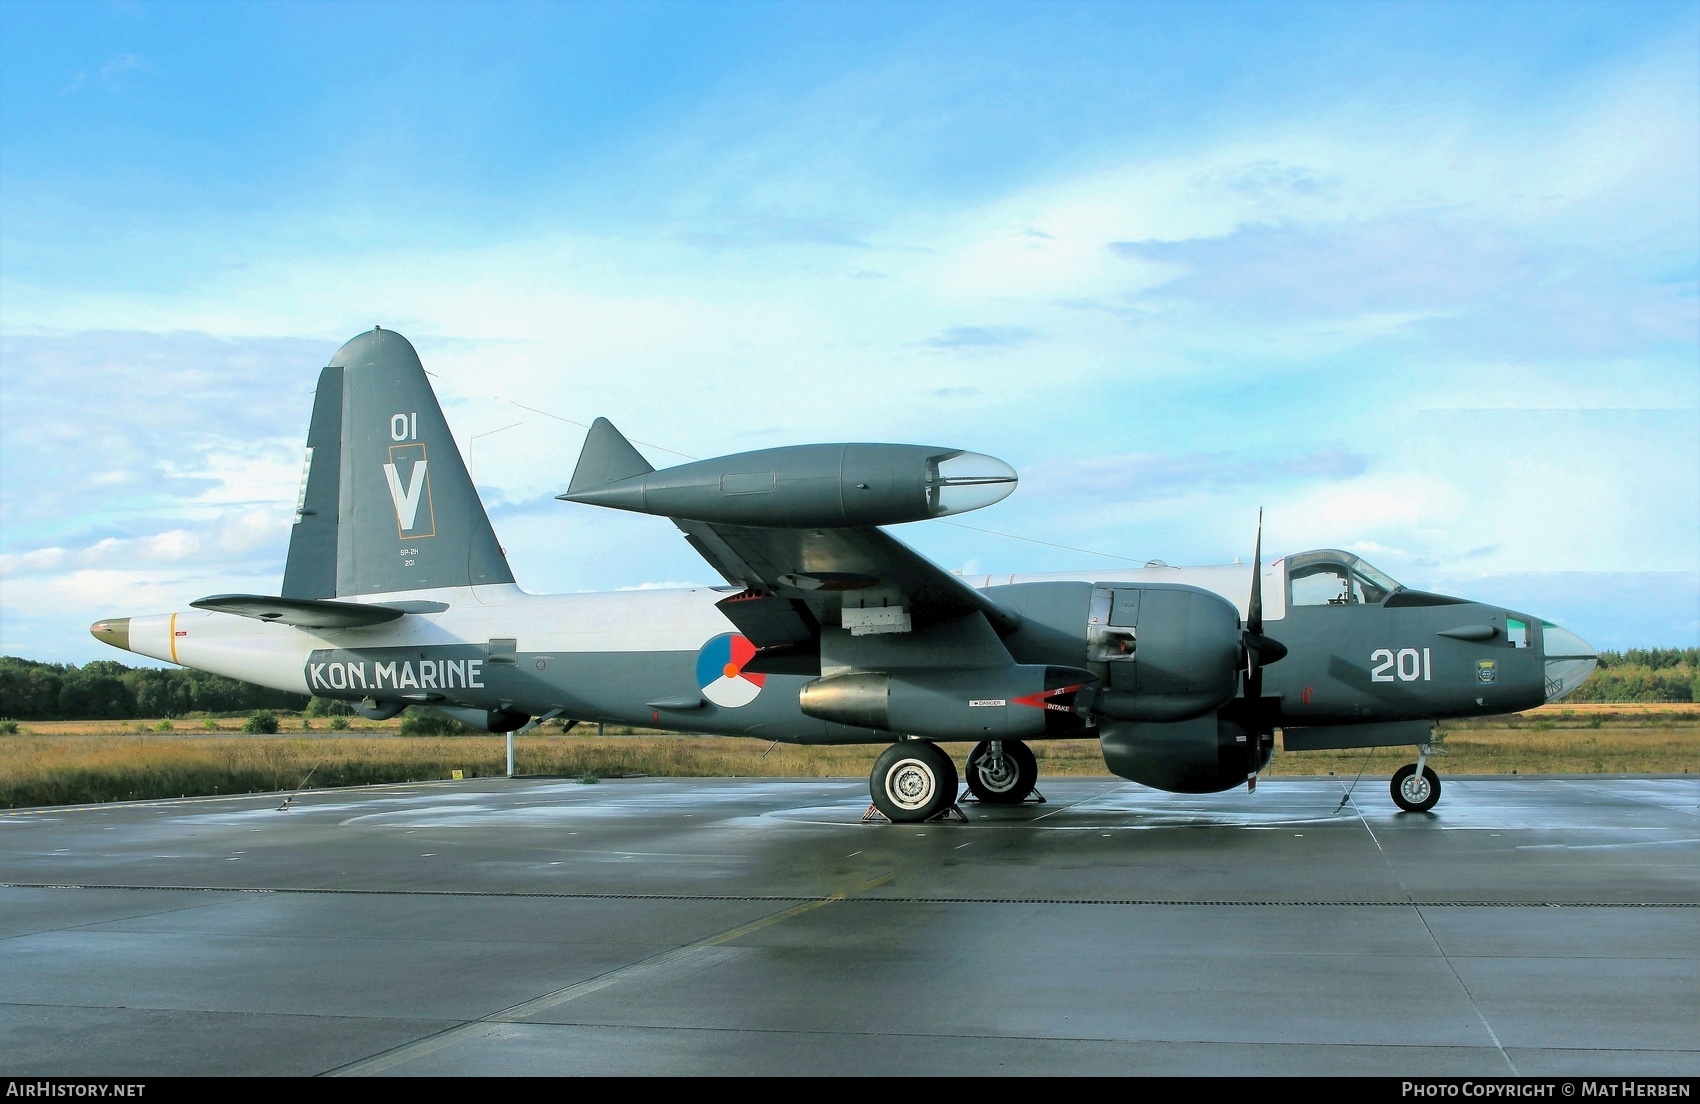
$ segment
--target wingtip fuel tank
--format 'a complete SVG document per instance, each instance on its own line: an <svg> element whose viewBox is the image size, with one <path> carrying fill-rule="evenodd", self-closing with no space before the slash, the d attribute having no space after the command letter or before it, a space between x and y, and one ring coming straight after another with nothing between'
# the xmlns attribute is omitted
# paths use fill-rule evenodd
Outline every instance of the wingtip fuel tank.
<svg viewBox="0 0 1700 1104"><path fill-rule="evenodd" d="M829 528L890 525L962 513L994 504L1015 490L1019 477L1010 465L986 455L937 446L857 443L789 446L731 455L599 482L595 474L632 469L636 452L612 425L600 419L586 444L564 500L711 524L796 528Z"/></svg>

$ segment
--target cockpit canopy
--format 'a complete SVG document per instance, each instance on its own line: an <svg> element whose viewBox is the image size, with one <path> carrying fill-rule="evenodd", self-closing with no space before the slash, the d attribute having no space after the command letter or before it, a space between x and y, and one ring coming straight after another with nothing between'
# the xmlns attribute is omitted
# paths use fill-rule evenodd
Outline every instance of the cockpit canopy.
<svg viewBox="0 0 1700 1104"><path fill-rule="evenodd" d="M1403 589L1400 584L1355 554L1335 549L1322 549L1287 557L1288 605L1295 606L1381 604L1394 592Z"/></svg>

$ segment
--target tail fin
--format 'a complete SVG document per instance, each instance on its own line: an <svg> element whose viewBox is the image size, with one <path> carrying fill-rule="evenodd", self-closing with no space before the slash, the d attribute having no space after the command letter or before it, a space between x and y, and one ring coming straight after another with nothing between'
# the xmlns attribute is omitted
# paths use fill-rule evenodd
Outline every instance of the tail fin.
<svg viewBox="0 0 1700 1104"><path fill-rule="evenodd" d="M568 495L602 486L638 475L647 474L656 471L607 418L598 417L590 427L567 491Z"/></svg>
<svg viewBox="0 0 1700 1104"><path fill-rule="evenodd" d="M345 343L321 374L309 431L307 464L285 570L282 597L316 599L513 581L513 577L413 346L399 334L376 328Z"/></svg>

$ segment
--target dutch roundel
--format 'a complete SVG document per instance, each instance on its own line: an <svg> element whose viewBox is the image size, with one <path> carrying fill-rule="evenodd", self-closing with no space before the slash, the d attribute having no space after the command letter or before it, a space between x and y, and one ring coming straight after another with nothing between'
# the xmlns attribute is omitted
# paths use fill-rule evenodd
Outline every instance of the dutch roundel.
<svg viewBox="0 0 1700 1104"><path fill-rule="evenodd" d="M757 649L746 637L735 633L727 633L711 639L700 650L696 665L696 677L703 696L710 702L721 707L734 708L746 705L758 695L765 681L764 674L744 673L742 668L755 654Z"/></svg>

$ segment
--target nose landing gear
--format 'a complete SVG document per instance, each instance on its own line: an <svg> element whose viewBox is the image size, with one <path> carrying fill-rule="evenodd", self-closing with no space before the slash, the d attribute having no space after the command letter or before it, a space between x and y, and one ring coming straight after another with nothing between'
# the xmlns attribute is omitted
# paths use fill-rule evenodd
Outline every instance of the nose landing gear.
<svg viewBox="0 0 1700 1104"><path fill-rule="evenodd" d="M1441 785L1436 773L1425 764L1432 747L1428 745L1420 745L1418 762L1400 767L1392 777L1390 785L1391 796L1400 809L1407 812L1427 812L1438 802L1441 792Z"/></svg>

